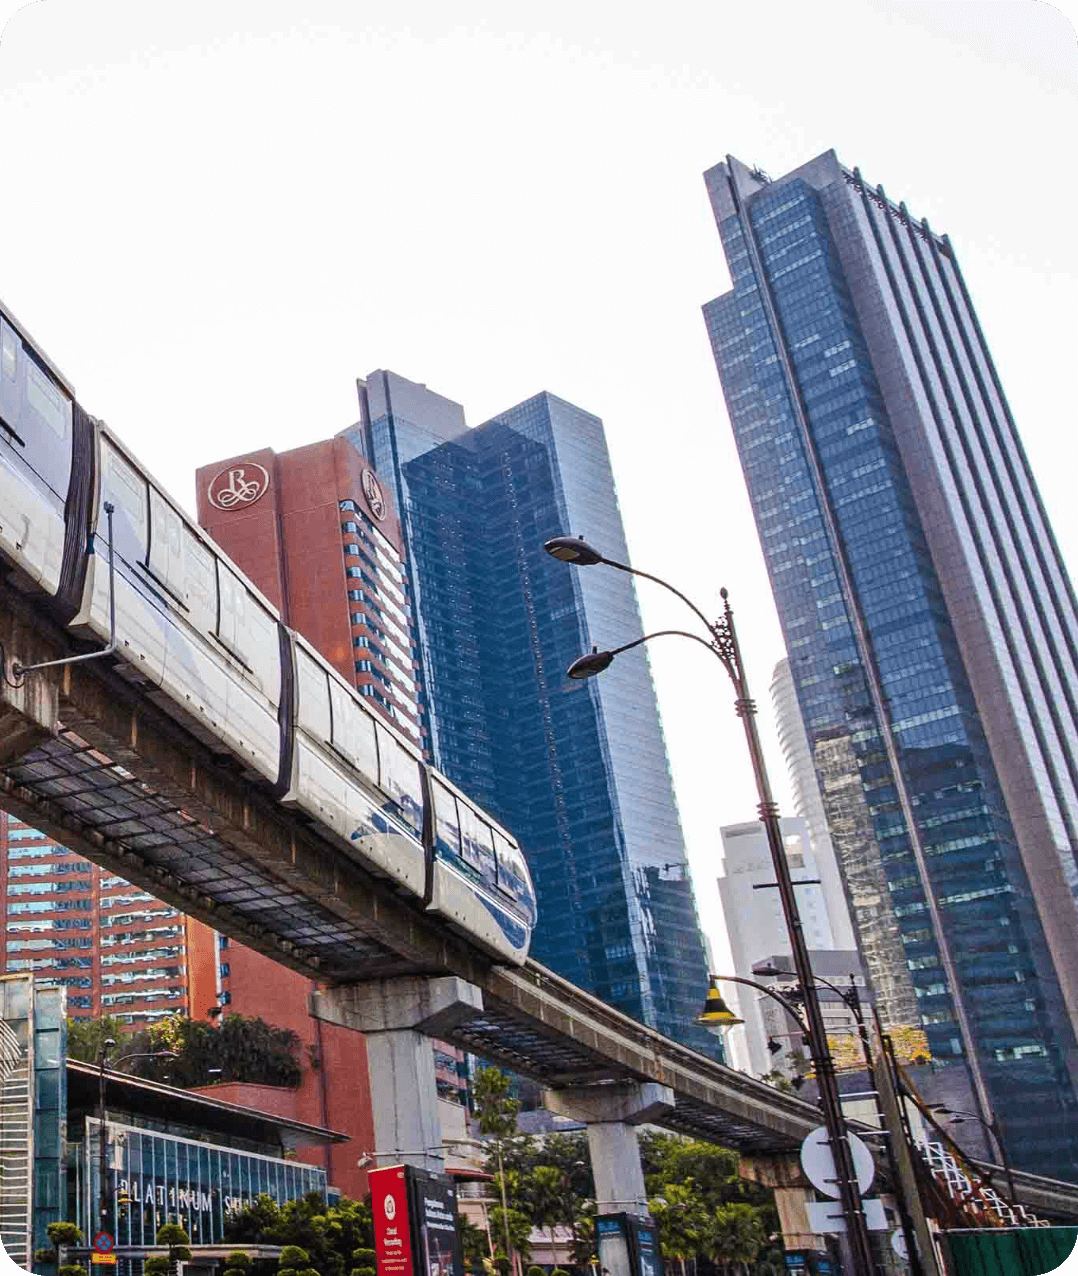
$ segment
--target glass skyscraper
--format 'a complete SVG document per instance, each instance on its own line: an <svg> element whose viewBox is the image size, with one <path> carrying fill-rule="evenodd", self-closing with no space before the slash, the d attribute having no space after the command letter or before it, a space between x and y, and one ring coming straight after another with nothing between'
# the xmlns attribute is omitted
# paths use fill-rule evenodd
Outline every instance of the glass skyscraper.
<svg viewBox="0 0 1078 1276"><path fill-rule="evenodd" d="M998 1117L1012 1159L1027 1170L1078 1179L1077 1028L1078 1016L1078 610L950 241L828 152L775 181L729 157L705 178L732 277L733 289L705 306L704 313L768 567L797 694L861 945L881 1009L892 1024L917 1016L927 1032L941 1093L955 1106Z"/></svg>
<svg viewBox="0 0 1078 1276"><path fill-rule="evenodd" d="M573 571L542 552L545 539L570 532L584 535L613 558L626 562L627 552L602 423L598 418L550 394L541 394L470 430L458 405L392 373L377 372L360 385L363 420L350 434L385 479L392 477L408 550L427 737L437 766L515 832L526 852L538 892L539 922L531 951L538 961L644 1023L713 1055L717 1043L695 1023L706 987L706 961L647 657L641 647L621 657L600 679L573 683L564 671L590 645L617 646L643 634L633 583L619 571Z"/></svg>

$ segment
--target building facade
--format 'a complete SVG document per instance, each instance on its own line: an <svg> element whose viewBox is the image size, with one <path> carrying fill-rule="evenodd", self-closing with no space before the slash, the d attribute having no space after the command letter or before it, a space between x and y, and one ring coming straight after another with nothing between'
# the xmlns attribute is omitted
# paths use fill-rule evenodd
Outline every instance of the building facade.
<svg viewBox="0 0 1078 1276"><path fill-rule="evenodd" d="M756 821L722 827L723 871L717 882L736 976L758 980L754 968L770 959L779 958L779 969L792 968L792 952L766 833L762 824ZM796 893L804 936L814 970L830 980L836 968L843 984L851 974L862 983L860 958L851 944L840 944L832 918L833 896L828 890L804 819L787 817L779 822L792 879L799 884ZM721 989L728 1002L736 1004L745 1025L730 1030L725 1036L734 1065L759 1077L774 1071L788 1071L792 1052L801 1050L800 1040L791 1041L791 1026L777 1003L745 986L731 984ZM847 1019L839 1000L822 988L820 995L828 1027ZM768 1050L769 1039L783 1049ZM845 912L844 900L839 896L838 905Z"/></svg>
<svg viewBox="0 0 1078 1276"><path fill-rule="evenodd" d="M964 1080L966 1107L999 1120L1013 1160L1029 1170L1077 1177L1075 1028L1078 1021L1078 836L1078 610L950 241L828 152L775 181L729 157L705 178L732 277L732 289L703 308L786 640L796 693L867 965L892 1023L915 1007L937 1068Z"/></svg>
<svg viewBox="0 0 1078 1276"><path fill-rule="evenodd" d="M715 1042L695 1024L706 986L706 963L650 671L643 647L623 655L601 679L572 683L564 671L593 642L612 647L643 634L632 581L615 571L574 572L542 552L545 539L569 532L582 534L620 562L628 557L602 423L597 417L545 392L470 430L459 405L391 372L379 371L360 383L361 420L349 435L393 490L407 548L420 670L423 722L436 765L514 831L526 853L538 894L539 917L532 955L573 982L662 1032L714 1054Z"/></svg>
<svg viewBox="0 0 1078 1276"><path fill-rule="evenodd" d="M144 1027L172 1014L200 1017L217 1001L211 930L137 887L63 848L51 838L0 811L0 897L4 912L3 932L0 936L0 968L10 973L29 972L66 988L68 1013L78 1020L112 1016L133 1027Z"/></svg>

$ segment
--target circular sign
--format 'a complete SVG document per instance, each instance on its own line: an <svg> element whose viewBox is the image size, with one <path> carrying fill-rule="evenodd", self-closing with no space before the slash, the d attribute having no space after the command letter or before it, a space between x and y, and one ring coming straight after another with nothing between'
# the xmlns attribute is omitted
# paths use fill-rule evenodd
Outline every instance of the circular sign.
<svg viewBox="0 0 1078 1276"><path fill-rule="evenodd" d="M113 1250L115 1243L113 1236L106 1231L100 1231L93 1237L93 1247L96 1252L108 1254Z"/></svg>
<svg viewBox="0 0 1078 1276"><path fill-rule="evenodd" d="M269 475L265 468L254 462L244 462L235 466L231 466L220 472L211 480L207 490L207 497L214 507L226 511L255 503L269 488Z"/></svg>
<svg viewBox="0 0 1078 1276"><path fill-rule="evenodd" d="M827 1128L822 1126L816 1128L803 1142L800 1155L801 1164L805 1174L818 1190L834 1198L840 1197L841 1193L836 1178L836 1171ZM871 1186L875 1173L875 1166L871 1151L856 1135L850 1134L848 1138L859 1192L864 1193Z"/></svg>
<svg viewBox="0 0 1078 1276"><path fill-rule="evenodd" d="M396 1203L393 1194L386 1194L384 1202L384 1207L386 1218L390 1220L394 1219L396 1211Z"/></svg>
<svg viewBox="0 0 1078 1276"><path fill-rule="evenodd" d="M376 519L380 521L385 519L387 512L387 505L380 485L372 470L364 469L361 476L361 485L371 512Z"/></svg>

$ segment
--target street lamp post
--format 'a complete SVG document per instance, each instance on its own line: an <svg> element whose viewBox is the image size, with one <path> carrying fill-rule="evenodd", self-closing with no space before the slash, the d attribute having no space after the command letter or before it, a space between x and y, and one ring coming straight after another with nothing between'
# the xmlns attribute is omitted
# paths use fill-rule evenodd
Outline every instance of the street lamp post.
<svg viewBox="0 0 1078 1276"><path fill-rule="evenodd" d="M965 1123L971 1120L978 1122L991 1133L995 1142L1008 1185L1012 1205L1018 1205L1018 1198L1012 1170L1009 1161L997 1118L993 1112L989 1121L976 1114L962 1110L956 1110L940 1105L934 1105L929 1109L941 1115L949 1116L953 1119L949 1123L954 1125Z"/></svg>
<svg viewBox="0 0 1078 1276"><path fill-rule="evenodd" d="M765 828L796 973L804 991L806 1034L816 1079L856 1276L871 1276L875 1268L835 1074L790 871L781 834L777 805L773 798L756 724L756 703L751 699L727 591L722 588L723 614L712 623L694 603L663 579L607 558L583 540L561 535L545 542L544 548L552 557L577 566L605 565L654 581L679 597L704 624L711 641L685 631L661 631L682 634L704 644L720 660L734 687L736 712L742 721L757 788L759 817ZM610 651L595 651L576 660L567 672L571 678L587 678L602 672L618 655L662 634L650 634Z"/></svg>
<svg viewBox="0 0 1078 1276"><path fill-rule="evenodd" d="M105 1230L108 1219L107 1145L107 1137L105 1111L106 1077L105 1071L108 1052L116 1046L116 1040L107 1037L101 1044L98 1054L99 1075L98 1080L99 1164L99 1230Z"/></svg>
<svg viewBox="0 0 1078 1276"><path fill-rule="evenodd" d="M106 1065L108 1053L118 1044L113 1038L106 1038L101 1044L98 1053L98 1112L99 1134L99 1230L107 1230L109 1222L109 1193L107 1155L107 1132L105 1106L106 1090ZM130 1052L119 1057L115 1062L116 1066L132 1058L178 1058L178 1053L171 1051Z"/></svg>

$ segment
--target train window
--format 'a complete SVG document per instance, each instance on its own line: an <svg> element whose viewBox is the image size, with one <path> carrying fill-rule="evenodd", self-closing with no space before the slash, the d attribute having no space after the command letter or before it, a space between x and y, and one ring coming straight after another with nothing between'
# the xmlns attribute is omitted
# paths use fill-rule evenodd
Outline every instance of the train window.
<svg viewBox="0 0 1078 1276"><path fill-rule="evenodd" d="M39 418L49 426L60 439L67 438L70 432L70 406L64 395L38 367L33 359L28 359L27 366L26 400L29 407L33 408Z"/></svg>
<svg viewBox="0 0 1078 1276"><path fill-rule="evenodd" d="M241 660L245 660L247 644L246 621L247 605L247 591L243 582L223 561L217 559L218 588L218 612L217 635L221 642Z"/></svg>
<svg viewBox="0 0 1078 1276"><path fill-rule="evenodd" d="M102 440L103 471L101 501L110 501L115 505L114 527L117 553L132 564L144 561L148 536L147 485L141 474L131 466L107 439ZM108 524L102 512L98 520L98 534L103 542L107 542Z"/></svg>
<svg viewBox="0 0 1078 1276"><path fill-rule="evenodd" d="M325 671L302 647L296 646L296 660L298 691L298 717L300 728L320 740L331 742L331 723L328 679Z"/></svg>
<svg viewBox="0 0 1078 1276"><path fill-rule="evenodd" d="M216 626L216 592L214 556L185 523L182 530L184 542L184 559L186 567L185 592L191 623L204 633L211 634Z"/></svg>
<svg viewBox="0 0 1078 1276"><path fill-rule="evenodd" d="M431 780L434 802L436 849L446 854L459 858L461 854L460 837L461 832L455 797L439 780L432 776Z"/></svg>
<svg viewBox="0 0 1078 1276"><path fill-rule="evenodd" d="M246 610L245 658L250 670L261 689L274 704L278 701L280 689L280 649L275 616L256 598L248 594Z"/></svg>
<svg viewBox="0 0 1078 1276"><path fill-rule="evenodd" d="M494 880L495 874L494 851L490 826L473 810L461 801L459 804L462 838L463 859L486 879Z"/></svg>
<svg viewBox="0 0 1078 1276"><path fill-rule="evenodd" d="M150 518L149 547L146 562L147 567L180 601L186 601L186 584L184 566L183 520L175 510L152 486L149 495Z"/></svg>
<svg viewBox="0 0 1078 1276"><path fill-rule="evenodd" d="M13 381L16 375L18 342L15 332L5 323L0 323L0 370L5 378Z"/></svg>
<svg viewBox="0 0 1078 1276"><path fill-rule="evenodd" d="M497 858L498 882L499 889L522 905L530 899L531 893L528 886L528 874L523 855L519 847L507 839L497 830L493 830Z"/></svg>
<svg viewBox="0 0 1078 1276"><path fill-rule="evenodd" d="M378 757L373 723L349 690L335 679L330 677L329 686L332 721L331 741L335 749L351 762L370 783L374 783L378 774Z"/></svg>
<svg viewBox="0 0 1078 1276"><path fill-rule="evenodd" d="M400 817L417 832L422 828L423 799L419 761L378 723L377 727L380 765L379 786L394 804Z"/></svg>

